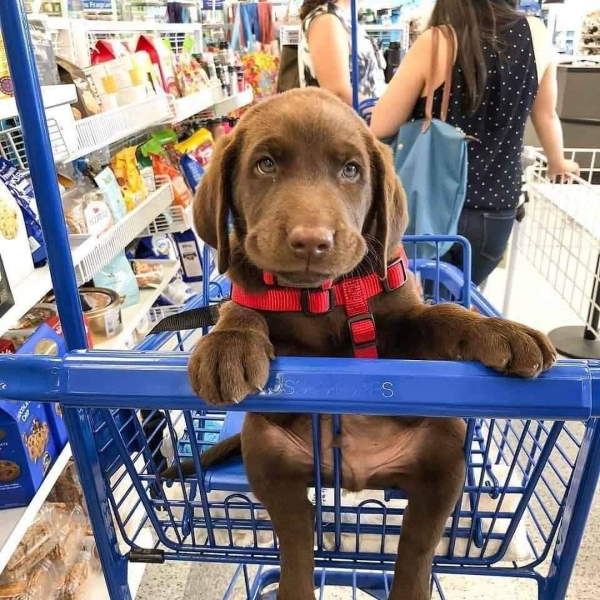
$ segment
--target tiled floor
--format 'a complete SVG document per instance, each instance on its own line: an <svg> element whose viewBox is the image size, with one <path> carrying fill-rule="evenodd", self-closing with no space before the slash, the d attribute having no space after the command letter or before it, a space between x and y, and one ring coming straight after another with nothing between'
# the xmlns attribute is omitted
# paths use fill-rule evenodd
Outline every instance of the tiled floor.
<svg viewBox="0 0 600 600"><path fill-rule="evenodd" d="M221 600L233 573L232 566L208 565L167 564L163 566L149 566L137 600L157 600L164 597L173 600ZM546 331L561 325L574 324L575 320L568 308L524 261L520 261L516 273L513 298L508 316ZM535 586L526 581L491 578L449 576L443 579L443 584L448 600L536 600ZM568 595L568 600L597 600L600 596L600 551L598 547L600 536L600 502L596 501L587 528ZM497 307L502 307L503 294L506 272L499 269L490 281L485 294ZM349 590L342 589L327 593L325 600L349 600L353 597ZM235 600L241 600L246 597L241 592L234 595Z"/></svg>

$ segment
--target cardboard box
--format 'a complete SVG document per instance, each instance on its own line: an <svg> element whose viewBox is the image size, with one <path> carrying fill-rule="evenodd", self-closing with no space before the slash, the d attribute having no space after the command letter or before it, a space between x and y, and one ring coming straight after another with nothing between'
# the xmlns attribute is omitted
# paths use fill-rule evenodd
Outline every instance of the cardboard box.
<svg viewBox="0 0 600 600"><path fill-rule="evenodd" d="M48 421L46 407L43 403L2 400L0 404L0 508L6 508L24 506L30 502L41 484L46 474L59 452L53 439Z"/></svg>

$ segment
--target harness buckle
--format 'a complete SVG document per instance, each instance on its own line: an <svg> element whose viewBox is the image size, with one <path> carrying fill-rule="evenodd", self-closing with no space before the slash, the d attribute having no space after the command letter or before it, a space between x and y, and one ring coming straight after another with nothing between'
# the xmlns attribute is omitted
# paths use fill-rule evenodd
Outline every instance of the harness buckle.
<svg viewBox="0 0 600 600"><path fill-rule="evenodd" d="M301 309L302 313L308 316L313 316L327 314L335 307L335 293L333 288L318 290L305 288L301 289L300 300ZM322 310L318 307L311 310L311 297L315 298L319 296L327 298L327 308Z"/></svg>
<svg viewBox="0 0 600 600"><path fill-rule="evenodd" d="M388 272L385 278L381 280L382 287L386 293L388 293L396 290L403 286L406 282L408 278L406 270L406 265L404 259L401 257L396 257L388 267ZM399 280L394 282L391 285L389 275L391 270L397 268L398 266L401 270L401 276Z"/></svg>
<svg viewBox="0 0 600 600"><path fill-rule="evenodd" d="M375 321L372 313L364 313L347 318L347 321L350 333L351 341L355 356L364 353L364 351L372 348L376 349L377 338ZM358 328L363 323L370 323L365 327Z"/></svg>

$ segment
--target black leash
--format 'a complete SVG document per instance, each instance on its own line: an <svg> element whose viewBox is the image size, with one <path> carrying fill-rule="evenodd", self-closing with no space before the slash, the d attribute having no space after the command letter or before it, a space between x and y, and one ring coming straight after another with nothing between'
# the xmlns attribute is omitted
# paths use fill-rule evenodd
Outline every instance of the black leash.
<svg viewBox="0 0 600 600"><path fill-rule="evenodd" d="M183 311L177 314L166 317L155 325L148 335L169 332L189 330L214 326L218 319L220 304L207 306Z"/></svg>

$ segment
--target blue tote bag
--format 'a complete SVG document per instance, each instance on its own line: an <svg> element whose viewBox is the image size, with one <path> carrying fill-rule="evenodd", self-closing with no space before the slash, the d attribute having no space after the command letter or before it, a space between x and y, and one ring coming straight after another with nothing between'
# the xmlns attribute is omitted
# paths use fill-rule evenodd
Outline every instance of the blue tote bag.
<svg viewBox="0 0 600 600"><path fill-rule="evenodd" d="M392 145L396 172L400 179L406 193L409 213L409 223L406 233L410 235L456 235L458 222L465 199L467 186L468 156L467 150L468 138L461 130L446 123L452 82L453 56L449 52L440 118L435 120L432 113L434 92L433 83L437 66L440 28L432 28L433 48L430 75L428 79L425 119L410 122L401 127ZM436 257L436 244L432 242L419 245L419 256L423 258ZM439 244L440 255L446 252L453 243ZM448 27L447 32L454 38L454 32Z"/></svg>

